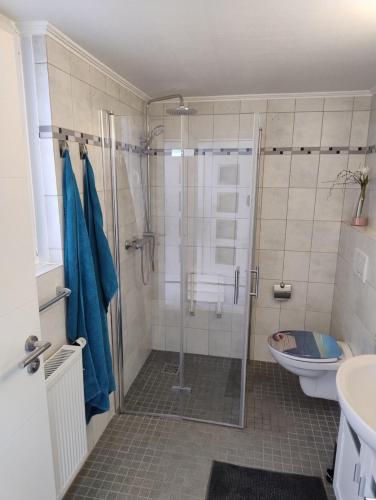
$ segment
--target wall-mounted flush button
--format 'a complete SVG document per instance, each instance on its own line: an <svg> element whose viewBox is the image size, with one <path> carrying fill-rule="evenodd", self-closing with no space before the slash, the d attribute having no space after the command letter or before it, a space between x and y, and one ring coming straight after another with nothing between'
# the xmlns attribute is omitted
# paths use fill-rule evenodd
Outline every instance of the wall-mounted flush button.
<svg viewBox="0 0 376 500"><path fill-rule="evenodd" d="M364 283L366 282L367 276L368 261L368 257L364 252L357 248L354 250L353 263L353 271L355 275L359 277L362 281Z"/></svg>

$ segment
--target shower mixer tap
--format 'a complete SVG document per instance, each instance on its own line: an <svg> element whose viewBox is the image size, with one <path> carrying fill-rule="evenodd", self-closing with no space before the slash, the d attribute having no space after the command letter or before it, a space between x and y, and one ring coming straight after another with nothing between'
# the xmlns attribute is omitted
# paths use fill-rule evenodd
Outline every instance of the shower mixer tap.
<svg viewBox="0 0 376 500"><path fill-rule="evenodd" d="M144 247L145 239L143 238L138 238L140 239L126 240L125 243L125 249L127 250L132 249L139 250L143 248Z"/></svg>

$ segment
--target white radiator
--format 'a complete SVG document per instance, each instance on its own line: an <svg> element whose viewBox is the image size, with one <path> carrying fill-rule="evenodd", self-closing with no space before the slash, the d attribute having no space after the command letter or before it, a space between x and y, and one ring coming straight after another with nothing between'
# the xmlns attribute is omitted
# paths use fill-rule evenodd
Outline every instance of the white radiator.
<svg viewBox="0 0 376 500"><path fill-rule="evenodd" d="M87 444L83 379L82 356L82 347L66 346L62 347L44 363L51 435L56 485L56 498L61 499L66 492L74 478L87 456Z"/></svg>

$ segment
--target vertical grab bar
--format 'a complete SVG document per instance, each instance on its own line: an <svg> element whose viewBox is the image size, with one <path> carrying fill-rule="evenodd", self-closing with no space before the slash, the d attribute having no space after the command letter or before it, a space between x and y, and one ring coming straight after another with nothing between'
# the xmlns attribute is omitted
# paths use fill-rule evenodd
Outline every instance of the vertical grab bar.
<svg viewBox="0 0 376 500"><path fill-rule="evenodd" d="M253 274L254 274L256 279L255 280L255 287L253 292L251 286L251 290L248 295L258 298L259 292L259 267L257 266L256 265L255 269L250 269L251 276Z"/></svg>
<svg viewBox="0 0 376 500"><path fill-rule="evenodd" d="M239 282L240 272L240 268L238 265L235 269L234 274L234 304L238 304L239 292Z"/></svg>

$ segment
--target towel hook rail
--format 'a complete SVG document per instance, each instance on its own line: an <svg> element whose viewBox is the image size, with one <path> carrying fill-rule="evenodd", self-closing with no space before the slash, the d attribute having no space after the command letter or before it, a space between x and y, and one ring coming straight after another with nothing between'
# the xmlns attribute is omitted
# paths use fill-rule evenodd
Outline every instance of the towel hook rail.
<svg viewBox="0 0 376 500"><path fill-rule="evenodd" d="M41 312L48 308L54 304L62 299L70 296L72 291L68 288L61 287L57 287L56 290L56 296L44 304L39 307L39 312Z"/></svg>
<svg viewBox="0 0 376 500"><path fill-rule="evenodd" d="M65 137L67 138L59 140L59 146L60 158L63 158L63 155L66 150L70 151L69 150L68 136Z"/></svg>
<svg viewBox="0 0 376 500"><path fill-rule="evenodd" d="M87 145L88 144L80 142L79 145L79 149L80 159L83 160L84 158L88 156L88 152Z"/></svg>

